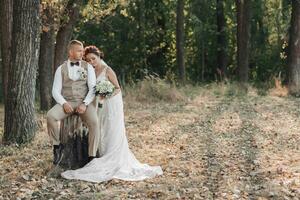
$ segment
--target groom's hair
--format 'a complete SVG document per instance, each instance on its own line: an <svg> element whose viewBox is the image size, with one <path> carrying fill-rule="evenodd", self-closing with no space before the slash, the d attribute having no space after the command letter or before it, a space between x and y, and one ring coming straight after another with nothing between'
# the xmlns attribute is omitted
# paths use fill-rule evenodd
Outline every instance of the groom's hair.
<svg viewBox="0 0 300 200"><path fill-rule="evenodd" d="M79 45L83 46L83 43L81 41L77 40L71 40L68 45L68 50L70 50L71 49L73 45Z"/></svg>

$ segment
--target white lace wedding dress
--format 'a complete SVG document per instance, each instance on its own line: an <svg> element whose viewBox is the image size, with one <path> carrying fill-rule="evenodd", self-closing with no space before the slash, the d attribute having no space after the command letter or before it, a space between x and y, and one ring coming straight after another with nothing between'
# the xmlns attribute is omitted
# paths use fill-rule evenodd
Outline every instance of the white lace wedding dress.
<svg viewBox="0 0 300 200"><path fill-rule="evenodd" d="M150 166L146 164L142 164L138 161L130 150L128 144L127 137L125 132L124 117L122 95L120 91L118 94L104 101L102 109L98 109L98 116L100 121L101 139L100 144L102 157L96 158L82 168L75 170L69 170L62 173L62 177L69 179L75 179L93 182L103 182L114 178L129 181L136 181L154 177L163 174L162 170L160 166ZM97 81L106 80L106 69L97 77Z"/></svg>

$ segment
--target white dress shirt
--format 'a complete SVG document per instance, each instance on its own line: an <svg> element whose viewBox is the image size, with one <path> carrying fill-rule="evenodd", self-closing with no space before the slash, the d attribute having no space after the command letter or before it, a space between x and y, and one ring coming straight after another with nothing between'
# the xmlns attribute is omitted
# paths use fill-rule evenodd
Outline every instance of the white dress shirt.
<svg viewBox="0 0 300 200"><path fill-rule="evenodd" d="M57 68L57 69L55 73L52 91L52 95L55 100L58 104L62 105L67 102L64 98L61 93L62 87L62 76L61 71L62 65ZM96 77L94 69L90 64L88 64L87 71L87 77L88 91L87 95L83 101L84 104L87 105L91 103L94 99L95 95L93 89L94 91L94 87L96 84ZM70 60L67 61L68 72L69 78L75 81L79 79L80 77L80 73L79 75L78 71L81 67L81 62L79 62L80 64L79 66L75 65L71 67L70 62Z"/></svg>

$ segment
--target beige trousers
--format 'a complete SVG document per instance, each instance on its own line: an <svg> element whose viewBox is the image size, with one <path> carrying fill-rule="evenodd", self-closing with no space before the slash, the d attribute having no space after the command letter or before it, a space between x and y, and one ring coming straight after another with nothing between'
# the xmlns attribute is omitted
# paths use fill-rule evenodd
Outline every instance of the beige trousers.
<svg viewBox="0 0 300 200"><path fill-rule="evenodd" d="M98 146L100 135L98 124L96 109L94 103L92 103L88 105L85 113L79 115L83 121L87 124L89 131L88 142L89 148L88 146L89 156L96 156L96 153ZM59 135L60 133L59 124L58 122L64 119L70 115L64 112L63 107L59 104L57 104L49 110L47 114L47 123L48 133L52 142L53 145L59 145L60 143ZM74 102L69 102L73 108L74 109L80 105L80 103Z"/></svg>

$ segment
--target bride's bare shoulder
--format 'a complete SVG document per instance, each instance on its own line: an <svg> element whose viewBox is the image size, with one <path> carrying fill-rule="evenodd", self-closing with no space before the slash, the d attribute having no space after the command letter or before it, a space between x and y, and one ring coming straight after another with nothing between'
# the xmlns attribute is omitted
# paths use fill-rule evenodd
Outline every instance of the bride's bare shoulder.
<svg viewBox="0 0 300 200"><path fill-rule="evenodd" d="M106 68L107 73L111 74L115 74L114 70L109 66L107 66L107 70Z"/></svg>

